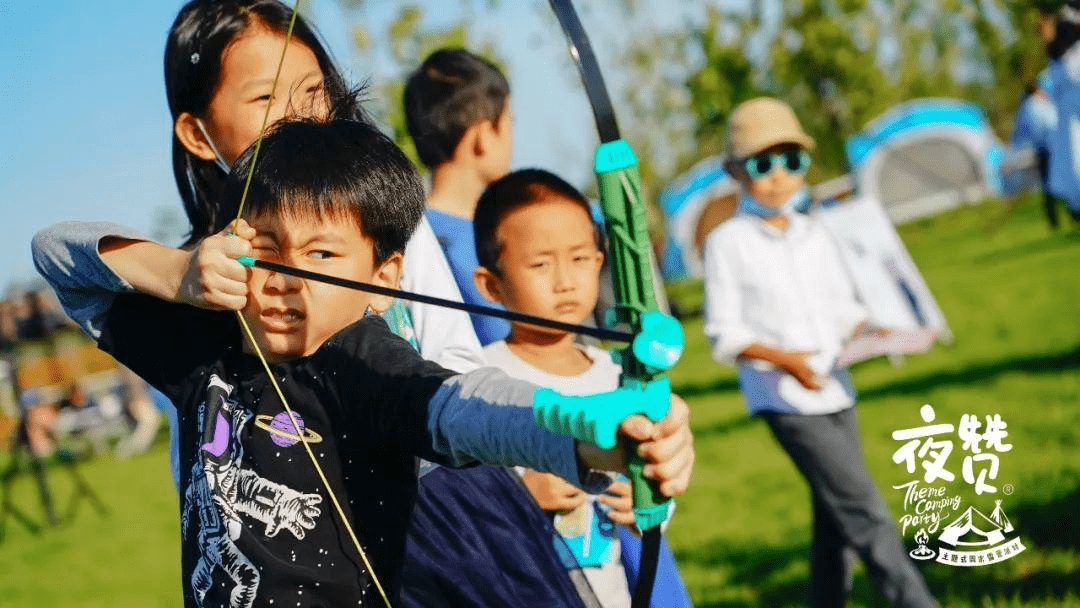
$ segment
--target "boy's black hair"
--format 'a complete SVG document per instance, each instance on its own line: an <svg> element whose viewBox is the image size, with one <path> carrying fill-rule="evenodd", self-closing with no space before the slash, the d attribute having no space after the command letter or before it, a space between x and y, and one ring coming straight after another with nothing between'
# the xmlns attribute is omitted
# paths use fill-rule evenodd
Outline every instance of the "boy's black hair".
<svg viewBox="0 0 1080 608"><path fill-rule="evenodd" d="M285 36L292 16L292 8L277 0L192 0L181 9L169 32L164 59L166 92L173 123L184 111L196 116L205 116L220 79L223 55L229 44L251 27L263 27ZM220 224L223 217L231 220L221 207L221 194L226 175L215 163L193 156L173 133L172 146L173 173L191 228L188 245L214 233L212 227ZM324 77L324 87L330 104L344 109L356 120L367 120L360 104L362 89L349 89L318 36L301 15L294 24L291 44L301 43L313 51Z"/></svg>
<svg viewBox="0 0 1080 608"><path fill-rule="evenodd" d="M263 139L244 205L244 215L251 217L267 213L277 213L296 218L333 219L349 218L355 221L363 233L373 240L375 262L380 263L396 252L402 252L424 211L425 200L422 182L413 164L394 142L369 123L337 118L329 120L301 119L281 121ZM225 184L222 211L226 216L213 229L220 232L235 217L255 152L254 143L237 161Z"/></svg>
<svg viewBox="0 0 1080 608"><path fill-rule="evenodd" d="M441 49L433 53L408 78L404 92L404 100L407 128L414 141L420 160L431 170L450 159L467 130L475 124L488 120L497 125L498 120L504 110L509 93L509 85L504 75L494 64L463 49Z"/></svg>
<svg viewBox="0 0 1080 608"><path fill-rule="evenodd" d="M474 236L479 265L499 275L498 258L502 248L497 236L497 229L503 218L516 209L541 202L550 197L558 197L578 204L589 217L594 230L594 236L598 248L602 247L599 229L593 219L592 210L586 197L579 191L560 177L542 169L522 169L508 174L489 185L479 199L474 216Z"/></svg>

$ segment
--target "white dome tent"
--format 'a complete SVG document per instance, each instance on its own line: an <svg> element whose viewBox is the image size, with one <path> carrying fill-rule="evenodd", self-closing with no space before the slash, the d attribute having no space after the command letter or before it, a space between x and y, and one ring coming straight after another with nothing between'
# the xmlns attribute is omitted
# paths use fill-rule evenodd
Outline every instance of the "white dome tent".
<svg viewBox="0 0 1080 608"><path fill-rule="evenodd" d="M1001 164L1006 151L990 127L985 115L979 107L969 103L951 99L923 99L900 104L874 120L859 133L848 139L846 146L851 174L860 195L879 202L894 223L902 223L1002 194Z"/></svg>

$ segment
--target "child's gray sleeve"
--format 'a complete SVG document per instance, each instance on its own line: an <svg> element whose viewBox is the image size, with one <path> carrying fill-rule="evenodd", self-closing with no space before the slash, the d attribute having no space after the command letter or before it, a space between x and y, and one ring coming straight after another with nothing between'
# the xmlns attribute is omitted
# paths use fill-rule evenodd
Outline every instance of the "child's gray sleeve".
<svg viewBox="0 0 1080 608"><path fill-rule="evenodd" d="M571 437L554 433L541 427L535 421L532 407L537 386L514 378L495 368L482 368L446 380L430 401L428 413L428 425L435 451L450 456L456 464L465 464L475 460L488 464L512 466L520 465L555 474L593 493L603 491L610 483L610 478L598 472L581 473L577 457L575 440Z"/></svg>
<svg viewBox="0 0 1080 608"><path fill-rule="evenodd" d="M98 251L99 242L108 235L137 240L149 240L132 229L115 224L100 222L63 222L39 231L32 240L32 254L36 268L54 289L66 313L74 320L95 340L99 339L104 321L117 293L134 291L132 287L105 264Z"/></svg>

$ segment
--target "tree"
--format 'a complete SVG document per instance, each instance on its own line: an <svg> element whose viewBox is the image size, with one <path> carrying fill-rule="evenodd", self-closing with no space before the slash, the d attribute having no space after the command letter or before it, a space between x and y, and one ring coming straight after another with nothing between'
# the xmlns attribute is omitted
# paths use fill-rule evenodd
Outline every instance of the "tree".
<svg viewBox="0 0 1080 608"><path fill-rule="evenodd" d="M405 1L399 3L396 16L391 22L384 36L374 36L361 24L353 29L353 40L356 50L372 62L379 50L387 50L392 63L391 72L374 84L375 92L371 105L376 109L379 118L391 128L391 135L418 167L423 167L407 129L402 101L405 82L409 74L433 51L443 47L465 48L499 65L494 44L491 40L472 40L468 24L473 18L470 1L463 0L459 3L462 9L457 21L448 26L435 28L424 25L425 11L419 4ZM354 11L363 8L364 0L338 0L344 9Z"/></svg>
<svg viewBox="0 0 1080 608"><path fill-rule="evenodd" d="M1045 54L1035 34L1035 10L1031 4L1001 0L947 0L936 4L913 0L780 0L780 15L776 24L761 21L765 1L759 0L746 12L710 11L704 25L691 29L689 37L704 57L704 64L686 80L693 102L701 153L721 151L723 127L733 106L760 93L776 96L790 102L819 146L811 180L831 176L845 171L844 139L889 107L907 99L936 96L965 98L982 106L999 134L1008 133L1022 93L1045 64ZM763 44L770 50L754 59L755 49Z"/></svg>

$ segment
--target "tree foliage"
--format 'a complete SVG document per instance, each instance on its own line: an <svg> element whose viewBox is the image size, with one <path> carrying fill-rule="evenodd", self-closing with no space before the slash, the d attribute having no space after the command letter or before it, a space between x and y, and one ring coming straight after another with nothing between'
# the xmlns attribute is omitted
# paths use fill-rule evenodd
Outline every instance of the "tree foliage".
<svg viewBox="0 0 1080 608"><path fill-rule="evenodd" d="M405 82L409 74L418 67L429 54L441 48L465 48L499 65L494 43L489 40L474 40L468 25L472 17L470 1L461 0L462 10L457 20L449 25L434 27L425 24L426 14L420 2L398 1L396 14L384 32L374 36L364 25L356 25L352 37L356 51L373 64L380 51L387 56L392 66L389 73L373 84L372 107L376 109L379 119L389 126L392 136L417 166L422 168L412 140L408 133L402 100ZM337 0L348 11L356 11L364 8L365 0ZM486 5L490 6L494 0L486 0Z"/></svg>
<svg viewBox="0 0 1080 608"><path fill-rule="evenodd" d="M1045 54L1035 32L1036 12L1031 4L1001 0L948 0L933 4L918 0L779 0L779 18L769 23L761 18L767 3L759 0L747 12L709 10L705 23L688 32L693 45L701 50L702 64L684 81L691 95L700 155L722 152L724 127L731 110L742 101L765 93L790 102L819 146L815 169L819 178L844 172L843 140L891 106L902 101L923 97L952 97L970 100L982 106L999 134L1007 134L1022 92L1045 65Z"/></svg>
<svg viewBox="0 0 1080 608"><path fill-rule="evenodd" d="M1008 133L1021 94L1045 65L1045 53L1035 31L1036 7L1061 0L752 0L735 8L705 7L703 16L667 29L638 16L646 13L642 0L611 0L607 2L579 3L582 10L607 10L620 24L617 76L607 78L624 134L640 155L644 190L654 195L666 181L704 156L723 152L726 119L736 104L759 95L774 95L790 102L819 146L810 180L816 181L845 172L844 139L898 102L925 97L952 97L970 100L982 106L1000 136ZM380 75L373 92L373 104L398 141L416 159L411 140L407 136L401 100L404 80L429 52L443 46L464 46L499 63L496 40L478 40L472 25L500 0L457 0L457 18L432 27L420 0L394 0L395 19L381 32L357 26L353 39L364 60L388 59L394 68ZM368 0L336 0L348 14L361 15Z"/></svg>

